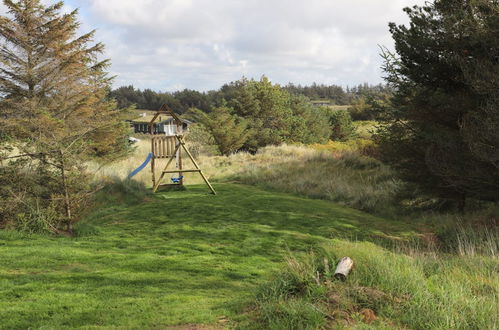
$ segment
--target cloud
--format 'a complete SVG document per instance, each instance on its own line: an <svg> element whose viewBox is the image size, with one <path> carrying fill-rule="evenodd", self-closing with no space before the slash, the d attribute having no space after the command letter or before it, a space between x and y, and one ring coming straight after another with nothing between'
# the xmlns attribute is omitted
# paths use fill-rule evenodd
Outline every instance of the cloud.
<svg viewBox="0 0 499 330"><path fill-rule="evenodd" d="M97 38L108 46L106 54L113 62L112 73L117 76L115 86L130 84L140 87L161 90L187 87L202 90L217 88L224 83L244 76L258 78L265 73L272 81L284 84L288 82L307 84L312 82L350 85L365 82L376 83L381 82L379 45L391 46L392 42L388 30L388 21L403 23L408 22L401 8L417 3L422 4L424 0L353 0L347 1L317 0L152 0L67 0L68 8L81 7L83 28L98 28Z"/></svg>

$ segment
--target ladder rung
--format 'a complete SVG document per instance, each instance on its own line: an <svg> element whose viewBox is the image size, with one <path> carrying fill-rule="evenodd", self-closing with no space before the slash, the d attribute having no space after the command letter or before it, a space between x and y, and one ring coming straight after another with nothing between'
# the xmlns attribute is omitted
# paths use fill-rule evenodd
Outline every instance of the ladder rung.
<svg viewBox="0 0 499 330"><path fill-rule="evenodd" d="M197 172L201 172L201 170L199 169L182 170L181 170L177 169L178 170L171 170L163 171L163 173L182 173Z"/></svg>

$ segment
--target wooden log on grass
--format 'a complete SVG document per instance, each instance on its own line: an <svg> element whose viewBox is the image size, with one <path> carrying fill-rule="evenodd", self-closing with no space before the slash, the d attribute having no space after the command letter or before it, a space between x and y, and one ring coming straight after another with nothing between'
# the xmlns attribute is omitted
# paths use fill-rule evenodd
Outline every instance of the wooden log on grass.
<svg viewBox="0 0 499 330"><path fill-rule="evenodd" d="M348 257L343 257L339 262L337 266L334 274L334 278L339 279L343 281L345 281L352 268L354 263L352 259Z"/></svg>

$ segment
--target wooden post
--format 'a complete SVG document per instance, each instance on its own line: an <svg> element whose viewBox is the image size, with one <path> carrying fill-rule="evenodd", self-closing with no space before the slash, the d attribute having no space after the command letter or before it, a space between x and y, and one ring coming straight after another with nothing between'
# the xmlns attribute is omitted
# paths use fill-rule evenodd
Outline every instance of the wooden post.
<svg viewBox="0 0 499 330"><path fill-rule="evenodd" d="M156 154L154 136L153 136L151 140L151 148L153 155L151 161L151 167L152 181L152 185L154 188L156 184L155 175L155 160Z"/></svg>
<svg viewBox="0 0 499 330"><path fill-rule="evenodd" d="M354 264L352 259L348 257L344 257L339 262L335 271L334 277L343 281L345 281Z"/></svg>
<svg viewBox="0 0 499 330"><path fill-rule="evenodd" d="M182 167L183 169L182 158L182 151L180 147L178 150L178 163L179 173L179 177L181 177L183 176ZM184 183L183 177L181 180L180 178L179 184L181 185L185 184Z"/></svg>
<svg viewBox="0 0 499 330"><path fill-rule="evenodd" d="M182 150L183 149L179 148L178 153L178 167L180 171L179 172L179 177L181 177L183 176L183 172L181 171L183 167L182 160ZM182 132L182 123L178 120L175 118L174 118L176 126L176 130L175 135L177 136L181 136ZM184 183L183 177L181 180L180 178L179 184L181 185L185 184ZM179 142L180 144L180 139Z"/></svg>

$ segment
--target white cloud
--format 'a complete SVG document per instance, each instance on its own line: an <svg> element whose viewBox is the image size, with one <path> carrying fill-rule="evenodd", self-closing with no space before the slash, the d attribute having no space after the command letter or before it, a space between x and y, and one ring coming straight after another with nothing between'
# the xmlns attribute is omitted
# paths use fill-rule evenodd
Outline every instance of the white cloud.
<svg viewBox="0 0 499 330"><path fill-rule="evenodd" d="M401 8L417 3L422 4L425 0L307 0L67 0L69 7L81 7L84 29L98 28L97 38L107 45L107 54L113 62L112 71L118 77L114 85L132 84L139 87L160 90L181 88L185 87L205 90L219 87L223 83L245 76L258 78L265 73L275 82L284 83L291 82L305 84L313 82L334 83L346 85L367 82L376 83L381 81L379 49L378 44L391 46L392 42L388 30L389 20L404 24L407 20Z"/></svg>

